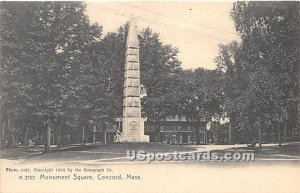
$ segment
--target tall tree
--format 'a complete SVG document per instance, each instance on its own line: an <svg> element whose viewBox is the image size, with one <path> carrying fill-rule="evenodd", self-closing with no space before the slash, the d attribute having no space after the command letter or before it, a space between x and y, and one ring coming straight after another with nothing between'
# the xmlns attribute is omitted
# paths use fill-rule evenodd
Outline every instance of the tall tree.
<svg viewBox="0 0 300 193"><path fill-rule="evenodd" d="M149 119L154 121L158 121L163 118L165 118L172 108L169 104L170 96L176 83L175 80L176 74L179 72L181 63L178 58L178 49L173 47L170 45L165 45L161 42L159 38L159 34L153 33L150 28L146 28L141 32L140 39L140 46L141 74L141 78L143 86L146 96L142 100L142 105L145 116Z"/></svg>
<svg viewBox="0 0 300 193"><path fill-rule="evenodd" d="M152 32L151 28L146 28L139 33L140 47L140 54L141 76L142 89L145 95L142 100L143 115L153 120L158 120L164 116L165 107L164 105L166 101L164 96L172 91L173 78L175 74L180 68L180 62L177 57L178 50L170 45L164 45L159 38L159 34ZM113 114L117 117L121 117L122 113L123 79L123 74L125 62L125 51L126 39L128 31L128 23L119 28L117 32L113 33L108 33L101 42L99 49L101 49L104 56L104 63L107 81L110 86L110 92L114 93L114 108L118 110Z"/></svg>
<svg viewBox="0 0 300 193"><path fill-rule="evenodd" d="M228 88L226 93L228 100L227 107L229 108L233 118L238 118L239 126L243 130L249 129L255 138L258 132L261 143L261 138L262 128L270 126L277 129L279 145L281 142L282 126L288 122L290 128L295 127L296 119L296 108L299 98L297 93L299 72L297 68L299 61L299 2L236 2L232 13L232 17L235 23L236 28L241 37L242 41L240 45L234 49L231 49L233 44L221 47L220 54L218 62L220 66L226 66L226 73L229 78L229 88L235 85L244 84L244 89L233 90L235 91L242 91L235 96L230 93ZM232 74L232 68L236 75ZM231 60L232 56L236 60Z"/></svg>
<svg viewBox="0 0 300 193"><path fill-rule="evenodd" d="M171 107L174 108L167 114L174 115L185 116L188 120L195 122L204 121L219 120L221 113L221 106L223 98L222 91L222 85L220 80L220 76L218 72L214 70L208 70L200 68L193 70L183 70L178 73L176 77L172 93L172 97L169 101Z"/></svg>
<svg viewBox="0 0 300 193"><path fill-rule="evenodd" d="M79 67L82 62L90 63L85 56L87 47L91 45L101 34L101 28L98 26L91 26L86 15L84 14L85 8L84 3L78 2L1 2L1 20L5 21L1 33L2 41L11 43L9 44L3 44L1 56L3 63L1 70L4 74L2 83L4 91L1 97L1 103L11 111L9 117L16 118L16 110L23 109L26 115L30 115L30 120L35 120L39 122L40 128L44 128L46 141L45 148L46 151L50 149L49 138L50 130L53 125L59 124L66 114L69 103L74 91L71 83L77 78L73 78L79 73L74 73ZM17 46L11 47L14 42Z"/></svg>

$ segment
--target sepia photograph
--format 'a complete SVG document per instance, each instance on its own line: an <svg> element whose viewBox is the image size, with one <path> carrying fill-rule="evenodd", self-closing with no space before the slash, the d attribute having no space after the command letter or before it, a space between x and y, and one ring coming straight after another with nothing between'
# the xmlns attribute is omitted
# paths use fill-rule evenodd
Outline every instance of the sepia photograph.
<svg viewBox="0 0 300 193"><path fill-rule="evenodd" d="M76 1L0 1L0 193L55 193L59 192L76 193L178 193L255 193L300 193L300 163L300 62L300 1Z"/></svg>

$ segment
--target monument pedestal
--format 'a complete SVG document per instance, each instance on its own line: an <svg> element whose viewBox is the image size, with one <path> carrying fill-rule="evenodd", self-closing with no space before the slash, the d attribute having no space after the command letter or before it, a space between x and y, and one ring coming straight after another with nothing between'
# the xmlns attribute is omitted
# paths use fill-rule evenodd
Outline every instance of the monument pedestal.
<svg viewBox="0 0 300 193"><path fill-rule="evenodd" d="M128 117L123 119L123 129L120 140L122 141L120 142L149 142L149 136L144 134L144 123L145 119L143 118L130 118Z"/></svg>
<svg viewBox="0 0 300 193"><path fill-rule="evenodd" d="M148 135L144 135L140 136L141 135L132 136L126 135L128 136L121 136L121 142L149 142L149 137Z"/></svg>

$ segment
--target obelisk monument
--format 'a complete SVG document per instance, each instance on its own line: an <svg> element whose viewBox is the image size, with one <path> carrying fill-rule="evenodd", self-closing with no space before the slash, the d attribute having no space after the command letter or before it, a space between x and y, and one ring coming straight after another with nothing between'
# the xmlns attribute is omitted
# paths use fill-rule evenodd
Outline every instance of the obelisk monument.
<svg viewBox="0 0 300 193"><path fill-rule="evenodd" d="M123 114L122 125L121 142L149 142L149 136L144 135L144 118L141 117L141 102L140 73L139 50L139 42L135 24L133 18L131 18L128 33L126 45L126 54L124 76L123 104Z"/></svg>

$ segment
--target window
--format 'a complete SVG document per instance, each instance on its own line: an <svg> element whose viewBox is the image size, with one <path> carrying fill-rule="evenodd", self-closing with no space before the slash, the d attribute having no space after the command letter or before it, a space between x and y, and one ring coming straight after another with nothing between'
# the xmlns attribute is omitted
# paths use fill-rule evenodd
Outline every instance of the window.
<svg viewBox="0 0 300 193"><path fill-rule="evenodd" d="M193 126L191 126L191 130L194 131L195 131L195 127Z"/></svg>
<svg viewBox="0 0 300 193"><path fill-rule="evenodd" d="M165 126L165 131L170 131L172 129L168 126Z"/></svg>
<svg viewBox="0 0 300 193"><path fill-rule="evenodd" d="M168 143L169 141L169 134L165 134L164 139L164 143Z"/></svg>
<svg viewBox="0 0 300 193"><path fill-rule="evenodd" d="M196 140L196 135L192 134L191 137L191 139L194 143Z"/></svg>
<svg viewBox="0 0 300 193"><path fill-rule="evenodd" d="M200 126L199 129L199 131L204 131L206 129L202 126Z"/></svg>
<svg viewBox="0 0 300 193"><path fill-rule="evenodd" d="M160 126L160 131L164 131L164 126Z"/></svg>
<svg viewBox="0 0 300 193"><path fill-rule="evenodd" d="M149 127L149 132L154 132L154 127L155 126L151 125Z"/></svg>
<svg viewBox="0 0 300 193"><path fill-rule="evenodd" d="M172 131L176 131L177 129L176 125L172 125L172 127L171 125Z"/></svg>
<svg viewBox="0 0 300 193"><path fill-rule="evenodd" d="M172 141L177 141L177 135L176 134L172 134Z"/></svg>
<svg viewBox="0 0 300 193"><path fill-rule="evenodd" d="M164 133L161 133L160 136L160 141L163 142L165 141L165 137Z"/></svg>

